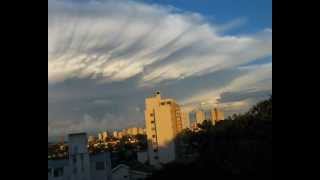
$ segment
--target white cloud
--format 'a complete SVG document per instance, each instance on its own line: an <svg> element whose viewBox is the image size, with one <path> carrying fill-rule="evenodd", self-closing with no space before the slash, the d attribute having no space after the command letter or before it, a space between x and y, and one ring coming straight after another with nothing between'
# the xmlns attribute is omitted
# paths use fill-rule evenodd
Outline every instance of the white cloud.
<svg viewBox="0 0 320 180"><path fill-rule="evenodd" d="M238 68L243 73L240 75L225 86L217 87L211 87L200 91L196 94L190 97L185 97L187 98L181 100L180 102L185 105L187 109L193 108L201 103L205 102L213 105L217 105L219 99L221 99L221 95L224 93L250 92L258 92L272 90L272 63L267 63L269 64L255 65ZM241 109L246 109L249 107L249 103L243 100L237 101L219 104L219 106L227 109L229 108L236 109L234 108Z"/></svg>
<svg viewBox="0 0 320 180"><path fill-rule="evenodd" d="M166 80L178 79L210 73L238 66L266 56L271 55L272 49L271 30L267 30L257 34L242 36L235 36L219 35L218 31L225 28L225 26L212 25L204 20L199 14L191 13L176 12L172 8L146 4L130 1L108 1L85 4L79 3L71 3L51 0L49 4L48 23L48 83L57 83L72 78L92 78L103 82L122 81L142 73L140 85L156 84ZM227 28L244 20L238 20L227 24Z"/></svg>

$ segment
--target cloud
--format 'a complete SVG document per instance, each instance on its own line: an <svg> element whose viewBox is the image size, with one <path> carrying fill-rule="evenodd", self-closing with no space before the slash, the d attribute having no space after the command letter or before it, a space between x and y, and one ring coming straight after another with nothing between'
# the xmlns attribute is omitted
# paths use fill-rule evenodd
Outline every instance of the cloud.
<svg viewBox="0 0 320 180"><path fill-rule="evenodd" d="M174 98L187 109L195 108L199 103L204 102L208 105L213 105L217 103L228 113L241 112L247 109L257 101L263 98L272 91L272 29L267 28L253 34L237 35L228 35L228 31L244 23L249 23L246 19L240 18L221 24L213 24L200 14L181 10L172 7L127 0L84 0L80 1L66 0L48 0L48 131L50 137L76 131L83 131L92 132L102 129L124 128L130 126L144 126L144 99L156 89L161 91L164 97ZM271 58L262 64L260 59Z"/></svg>
<svg viewBox="0 0 320 180"><path fill-rule="evenodd" d="M272 85L272 63L268 63L266 64L254 65L241 67L237 68L240 74L226 85L218 87L214 86L202 90L192 96L184 98L181 102L184 105L186 109L191 109L197 107L201 103L211 104L213 107L218 105L222 108L226 110L231 110L234 114L236 109L244 111L263 97L263 98L267 98L271 95ZM254 96L261 97L253 101Z"/></svg>
<svg viewBox="0 0 320 180"><path fill-rule="evenodd" d="M177 12L171 8L154 5L149 5L132 1L92 1L86 4L51 0L49 4L48 21L48 83L56 83L75 78L89 78L105 82L122 81L141 74L140 85L153 85L166 80L172 80L201 75L235 67L272 54L271 30L267 30L257 34L242 36L219 35L218 31L242 22L243 20L236 20L224 26L213 25L208 22L200 14Z"/></svg>

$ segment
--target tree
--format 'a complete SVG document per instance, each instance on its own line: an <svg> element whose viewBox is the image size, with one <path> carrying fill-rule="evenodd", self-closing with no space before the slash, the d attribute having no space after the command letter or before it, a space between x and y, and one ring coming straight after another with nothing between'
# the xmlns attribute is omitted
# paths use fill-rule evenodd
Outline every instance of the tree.
<svg viewBox="0 0 320 180"><path fill-rule="evenodd" d="M204 121L203 124L199 125L200 131L194 132L187 130L182 131L177 137L185 149L182 153L191 153L199 155L197 159L191 163L172 163L167 165L161 170L150 177L150 179L171 179L176 177L183 179L185 178L190 179L194 178L199 179L207 179L228 178L240 178L267 179L272 179L272 95L269 99L258 103L250 109L247 113L235 115L224 120L214 126L207 121Z"/></svg>

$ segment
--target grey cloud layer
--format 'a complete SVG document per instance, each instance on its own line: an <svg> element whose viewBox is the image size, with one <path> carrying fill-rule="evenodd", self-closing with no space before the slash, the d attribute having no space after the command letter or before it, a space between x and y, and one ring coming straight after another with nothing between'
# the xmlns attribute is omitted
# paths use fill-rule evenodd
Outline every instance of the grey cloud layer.
<svg viewBox="0 0 320 180"><path fill-rule="evenodd" d="M147 4L124 0L120 1L109 0L101 2L94 1L78 3L67 1L48 0L48 107L49 134L56 135L64 128L70 130L91 130L98 126L111 128L120 127L143 122L143 113L136 109L143 109L143 99L154 89L159 89L165 92L167 96L173 97L185 104L193 105L202 101L211 101L215 98L220 97L222 103L229 93L239 93L250 90L251 94L242 93L243 98L234 102L225 102L229 109L249 106L261 92L271 93L272 87L272 62L263 65L240 67L263 58L272 56L272 29L266 29L250 35L229 36L220 31L233 24L226 21L226 25L215 25L208 22L200 14L177 11L174 8Z"/></svg>

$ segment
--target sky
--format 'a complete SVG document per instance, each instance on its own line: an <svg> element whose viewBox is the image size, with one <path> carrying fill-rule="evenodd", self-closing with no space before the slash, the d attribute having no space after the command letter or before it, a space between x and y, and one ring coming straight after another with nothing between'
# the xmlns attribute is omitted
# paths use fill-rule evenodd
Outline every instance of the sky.
<svg viewBox="0 0 320 180"><path fill-rule="evenodd" d="M223 1L205 0L161 0L48 0L48 139L74 132L86 131L91 134L99 131L137 126L142 127L144 123L144 100L158 89L164 97L173 98L182 106L183 110L191 110L200 106L211 107L218 106L225 111L226 116L236 113L244 112L257 102L267 98L272 94L272 13L271 0L250 1L246 0L227 0Z"/></svg>

